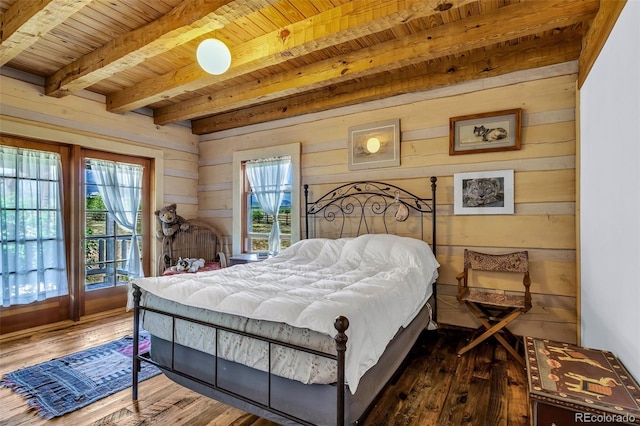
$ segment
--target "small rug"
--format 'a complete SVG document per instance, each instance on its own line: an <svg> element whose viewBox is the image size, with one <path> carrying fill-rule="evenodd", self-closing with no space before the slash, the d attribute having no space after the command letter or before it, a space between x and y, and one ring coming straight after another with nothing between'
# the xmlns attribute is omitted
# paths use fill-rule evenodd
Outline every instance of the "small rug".
<svg viewBox="0 0 640 426"><path fill-rule="evenodd" d="M109 343L6 374L0 381L0 386L9 388L28 399L28 405L37 409L41 418L50 419L76 410L131 386L132 380L132 366L133 336L126 336ZM138 381L143 381L160 373L159 369L149 363L143 362ZM150 350L150 340L147 332L143 330L140 334L139 352L144 354Z"/></svg>

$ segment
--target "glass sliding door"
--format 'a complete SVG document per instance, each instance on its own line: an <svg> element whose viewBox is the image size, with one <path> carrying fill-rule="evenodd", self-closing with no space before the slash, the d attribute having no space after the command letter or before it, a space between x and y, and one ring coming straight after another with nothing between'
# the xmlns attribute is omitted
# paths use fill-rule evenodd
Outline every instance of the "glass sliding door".
<svg viewBox="0 0 640 426"><path fill-rule="evenodd" d="M66 320L78 320L83 316L114 309L125 309L127 282L149 273L152 236L150 230L154 215L149 211L152 161L144 158L92 150L60 143L25 139L0 134L0 282L3 302L0 308L0 333L7 333Z"/></svg>
<svg viewBox="0 0 640 426"><path fill-rule="evenodd" d="M85 152L83 179L84 183L82 193L84 209L84 273L82 289L84 302L81 311L85 315L124 306L127 286L128 282L135 278L144 276L144 262L143 253L147 252L148 234L145 230L143 218L147 212L143 200L148 200L147 187L149 167L146 161L129 157L93 152Z"/></svg>

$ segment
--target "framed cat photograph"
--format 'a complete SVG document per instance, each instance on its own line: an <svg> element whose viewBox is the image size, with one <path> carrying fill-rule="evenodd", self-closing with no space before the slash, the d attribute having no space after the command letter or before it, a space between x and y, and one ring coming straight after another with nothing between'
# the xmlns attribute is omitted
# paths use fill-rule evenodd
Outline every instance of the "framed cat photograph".
<svg viewBox="0 0 640 426"><path fill-rule="evenodd" d="M450 139L449 154L453 155L475 153L519 150L521 146L521 131L522 109L512 109L488 113L476 114L450 118Z"/></svg>
<svg viewBox="0 0 640 426"><path fill-rule="evenodd" d="M460 215L512 214L514 214L514 170L500 170L498 171L487 171L481 172L459 173L454 173L454 215Z"/></svg>

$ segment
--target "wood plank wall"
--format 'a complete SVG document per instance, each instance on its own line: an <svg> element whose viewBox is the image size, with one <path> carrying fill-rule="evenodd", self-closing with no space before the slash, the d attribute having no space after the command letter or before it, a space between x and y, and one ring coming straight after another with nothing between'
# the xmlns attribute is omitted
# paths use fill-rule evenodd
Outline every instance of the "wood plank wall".
<svg viewBox="0 0 640 426"><path fill-rule="evenodd" d="M232 151L297 142L302 144L302 183L310 184L313 191L321 193L333 186L355 180L386 180L418 194L430 195L428 176L438 176L438 258L441 264L439 283L439 322L476 328L477 322L455 299L455 274L461 270L463 250L467 248L494 253L526 249L530 252L533 300L533 308L510 328L516 333L575 343L577 330L576 305L575 165L576 143L575 110L577 67L574 62L461 84L420 94L412 94L334 111L202 136L200 144L198 200L200 217L217 225L230 241L232 225ZM516 151L449 156L448 117L502 110L512 108L523 108L522 150ZM453 216L453 173L497 170L513 169L515 173L515 215ZM398 117L401 121L401 166L350 172L347 163L347 135L349 126L385 120ZM500 290L516 290L520 285L498 280Z"/></svg>
<svg viewBox="0 0 640 426"><path fill-rule="evenodd" d="M438 257L441 264L439 283L439 322L475 327L474 319L455 301L455 275L461 267L463 250L468 247L496 253L523 248L530 249L534 308L511 327L516 333L574 342L576 335L575 188L575 87L577 68L573 63L482 80L344 109L204 136L199 144L184 128L153 126L151 119L137 114L118 115L105 112L100 99L73 97L61 99L45 97L39 85L1 75L2 131L38 138L57 138L62 142L84 144L98 143L105 150L113 139L129 144L130 153L143 152L149 147L161 151L164 162L161 185L163 192L157 199L159 205L177 202L179 215L189 218L197 216L218 225L231 243L232 203L231 176L233 151L297 142L302 142L302 182L312 185L312 190L319 192L336 184L361 179L387 180L418 194L429 195L427 176L438 175L438 243ZM521 151L448 156L448 117L510 108L523 108L523 144ZM511 216L453 216L453 172L515 169L515 214ZM349 126L385 120L389 118L401 118L401 167L350 172L347 166L347 132ZM504 281L500 286L507 291L514 288Z"/></svg>
<svg viewBox="0 0 640 426"><path fill-rule="evenodd" d="M178 213L185 218L196 218L198 211L198 139L185 125L155 126L152 116L138 113L114 114L106 111L104 96L85 91L69 97L59 98L44 96L43 82L40 78L4 67L0 76L0 131L19 137L32 138L88 147L95 149L155 159L154 170L157 175L153 189L160 192L152 196L152 229L156 229L156 218L153 211L163 205L174 203L178 204ZM158 255L154 250L152 264ZM152 270L157 270L154 263Z"/></svg>

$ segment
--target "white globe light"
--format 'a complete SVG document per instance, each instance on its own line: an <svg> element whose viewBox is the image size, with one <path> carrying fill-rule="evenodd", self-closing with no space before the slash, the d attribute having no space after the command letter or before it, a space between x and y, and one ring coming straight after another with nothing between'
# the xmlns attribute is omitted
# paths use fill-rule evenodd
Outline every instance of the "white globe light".
<svg viewBox="0 0 640 426"><path fill-rule="evenodd" d="M374 137L367 139L367 151L370 153L375 153L379 151L381 144L379 139Z"/></svg>
<svg viewBox="0 0 640 426"><path fill-rule="evenodd" d="M218 75L222 74L229 69L231 62L231 54L227 46L222 41L215 39L206 39L200 43L197 49L196 55L199 65L207 72L211 74Z"/></svg>

